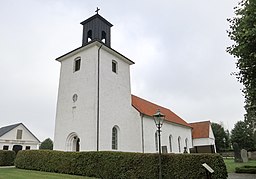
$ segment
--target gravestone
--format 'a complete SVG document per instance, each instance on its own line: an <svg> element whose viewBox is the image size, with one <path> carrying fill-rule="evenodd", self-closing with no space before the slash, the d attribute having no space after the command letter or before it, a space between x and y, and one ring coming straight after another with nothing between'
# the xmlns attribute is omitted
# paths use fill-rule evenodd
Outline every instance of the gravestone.
<svg viewBox="0 0 256 179"><path fill-rule="evenodd" d="M241 151L241 156L242 160L244 163L248 162L247 150L243 149Z"/></svg>
<svg viewBox="0 0 256 179"><path fill-rule="evenodd" d="M252 158L252 153L250 152L248 152L248 160L251 160Z"/></svg>
<svg viewBox="0 0 256 179"><path fill-rule="evenodd" d="M168 153L167 150L167 146L162 146L162 153L164 154Z"/></svg>
<svg viewBox="0 0 256 179"><path fill-rule="evenodd" d="M234 154L234 161L237 162L242 162L242 160L239 147L238 144L234 142L233 144Z"/></svg>

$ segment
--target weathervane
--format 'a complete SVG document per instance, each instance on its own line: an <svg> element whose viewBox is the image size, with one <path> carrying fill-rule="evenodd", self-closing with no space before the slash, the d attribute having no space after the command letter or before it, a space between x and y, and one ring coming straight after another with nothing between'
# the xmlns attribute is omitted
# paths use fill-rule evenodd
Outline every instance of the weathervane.
<svg viewBox="0 0 256 179"><path fill-rule="evenodd" d="M97 7L96 11L95 11L98 15L98 11L101 10Z"/></svg>

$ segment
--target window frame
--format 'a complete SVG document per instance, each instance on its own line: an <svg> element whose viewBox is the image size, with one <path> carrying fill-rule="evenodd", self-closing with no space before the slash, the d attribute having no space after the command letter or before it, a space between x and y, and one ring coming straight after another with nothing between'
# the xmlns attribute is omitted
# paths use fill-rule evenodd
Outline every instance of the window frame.
<svg viewBox="0 0 256 179"><path fill-rule="evenodd" d="M179 135L178 140L178 150L180 154L181 152L181 137Z"/></svg>
<svg viewBox="0 0 256 179"><path fill-rule="evenodd" d="M73 66L73 71L74 73L80 70L81 68L81 57L78 57L74 59Z"/></svg>
<svg viewBox="0 0 256 179"><path fill-rule="evenodd" d="M188 151L188 138L186 138L185 141L185 146Z"/></svg>
<svg viewBox="0 0 256 179"><path fill-rule="evenodd" d="M112 72L116 74L118 73L118 65L117 61L113 60L112 61Z"/></svg>
<svg viewBox="0 0 256 179"><path fill-rule="evenodd" d="M112 129L112 150L118 150L118 130L117 126L114 126Z"/></svg>
<svg viewBox="0 0 256 179"><path fill-rule="evenodd" d="M16 138L17 139L22 139L23 130L21 129L17 129Z"/></svg>
<svg viewBox="0 0 256 179"><path fill-rule="evenodd" d="M173 151L172 148L172 139L173 141L172 137L173 138L171 134L169 136L169 141L170 153Z"/></svg>

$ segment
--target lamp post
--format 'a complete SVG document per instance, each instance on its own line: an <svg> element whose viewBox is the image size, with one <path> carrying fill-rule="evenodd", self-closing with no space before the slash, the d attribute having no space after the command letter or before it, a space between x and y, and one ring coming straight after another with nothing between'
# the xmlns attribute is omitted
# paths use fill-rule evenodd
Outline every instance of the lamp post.
<svg viewBox="0 0 256 179"><path fill-rule="evenodd" d="M161 157L161 139L160 135L161 131L161 128L163 124L164 118L165 120L165 115L161 113L159 109L158 109L156 113L153 116L155 124L157 128L158 136L158 140L159 156L159 179L162 179L162 172Z"/></svg>

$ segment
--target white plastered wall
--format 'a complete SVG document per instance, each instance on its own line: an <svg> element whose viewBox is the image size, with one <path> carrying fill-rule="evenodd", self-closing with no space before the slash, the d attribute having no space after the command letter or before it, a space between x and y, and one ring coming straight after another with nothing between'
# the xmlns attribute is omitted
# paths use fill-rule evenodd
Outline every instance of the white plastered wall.
<svg viewBox="0 0 256 179"><path fill-rule="evenodd" d="M192 146L192 141L191 128L177 124L166 121L165 121L161 129L161 146L167 146L167 152L170 153L170 149L169 136L172 135L172 153L179 153L178 142L178 137L182 138L181 139L181 153L185 152L184 151L185 143L185 139L189 139L187 140L188 150L187 150L189 153L189 148L193 147ZM145 153L152 153L157 152L156 150L155 135L156 130L156 126L152 117L146 116L143 117L144 141L144 145Z"/></svg>
<svg viewBox="0 0 256 179"><path fill-rule="evenodd" d="M74 131L80 139L80 151L95 151L97 144L96 145L97 132L96 128L97 124L97 76L98 52L100 52L100 90L99 107L100 114L99 123L99 150L112 150L112 128L117 125L119 129L118 138L118 150L123 151L141 151L141 145L140 132L140 121L137 113L134 113L131 104L130 79L130 68L128 63L119 55L103 46L99 51L99 43L94 43L97 45L92 45L87 47L83 47L83 50L79 50L71 55L67 55L61 62L61 67L59 87L57 107L55 127L54 148L56 150L67 150L66 142L68 135ZM73 73L73 62L77 57L81 57L81 67L79 71ZM117 61L117 73L112 72L112 60ZM75 93L79 96L75 104L72 100L72 97Z"/></svg>

